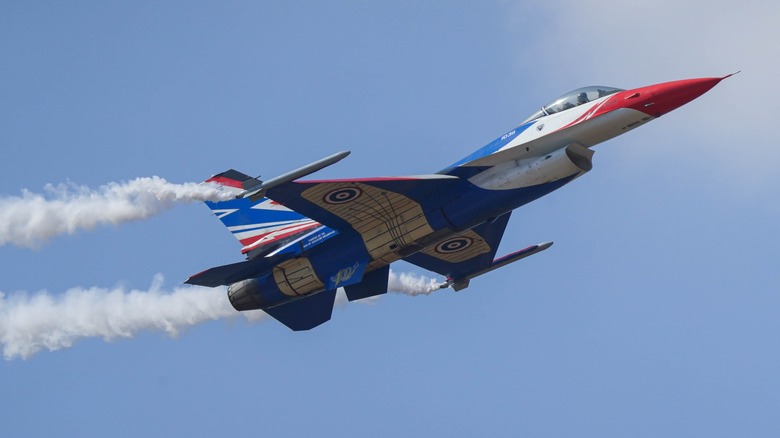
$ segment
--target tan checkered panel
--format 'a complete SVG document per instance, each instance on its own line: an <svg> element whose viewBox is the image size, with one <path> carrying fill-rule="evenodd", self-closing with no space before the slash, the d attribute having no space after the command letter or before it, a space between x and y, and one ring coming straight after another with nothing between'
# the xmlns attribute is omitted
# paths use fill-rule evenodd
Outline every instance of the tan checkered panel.
<svg viewBox="0 0 780 438"><path fill-rule="evenodd" d="M400 194L360 183L351 182L322 183L304 191L302 197L323 208L349 223L362 237L368 251L373 259L382 258L433 232L424 214L420 204Z"/></svg>
<svg viewBox="0 0 780 438"><path fill-rule="evenodd" d="M307 294L316 290L320 290L325 286L322 282L316 275L308 258L296 258L281 263L273 268L273 275L278 287L285 295L292 296L298 296Z"/></svg>

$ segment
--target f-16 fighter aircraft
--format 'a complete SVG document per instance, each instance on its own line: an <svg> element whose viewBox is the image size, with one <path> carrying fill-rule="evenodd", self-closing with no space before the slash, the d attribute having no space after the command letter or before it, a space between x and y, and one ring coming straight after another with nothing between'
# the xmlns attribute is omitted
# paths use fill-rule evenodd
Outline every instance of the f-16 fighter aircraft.
<svg viewBox="0 0 780 438"><path fill-rule="evenodd" d="M208 179L236 192L236 200L206 203L243 246L246 261L212 268L188 278L187 283L206 286L228 285L228 298L237 311L261 309L293 330L308 330L330 320L337 288L343 287L350 301L387 293L390 263L401 259L447 277L441 288L465 289L473 278L549 248L552 242L540 243L494 259L512 211L565 185L592 169L593 146L631 130L680 107L708 91L726 77L674 81L628 90L604 86L590 86L569 92L540 108L521 124L470 155L431 175L307 181L296 180L345 158L350 152L341 152L265 182L231 169Z"/></svg>

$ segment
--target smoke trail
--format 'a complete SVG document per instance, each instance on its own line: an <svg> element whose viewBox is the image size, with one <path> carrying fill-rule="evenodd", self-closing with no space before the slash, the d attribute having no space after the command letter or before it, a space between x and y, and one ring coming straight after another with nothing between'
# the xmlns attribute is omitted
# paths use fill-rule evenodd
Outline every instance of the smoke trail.
<svg viewBox="0 0 780 438"><path fill-rule="evenodd" d="M413 296L420 295L428 295L433 292L439 290L439 282L435 279L408 273L402 273L398 274L391 270L389 276L389 280L388 287L390 291Z"/></svg>
<svg viewBox="0 0 780 438"><path fill-rule="evenodd" d="M54 350L69 347L77 340L89 337L101 337L106 340L121 337L128 338L143 330L159 330L176 337L180 330L202 322L238 315L229 303L224 290L194 287L177 288L168 293L161 290L163 279L159 274L148 291L129 290L119 287L113 289L95 288L74 288L59 296L54 296L44 291L33 295L17 293L7 296L0 292L0 341L3 345L3 355L6 360L17 357L26 358L43 349Z"/></svg>
<svg viewBox="0 0 780 438"><path fill-rule="evenodd" d="M44 190L47 196L23 190L21 196L0 197L0 245L11 244L22 247L35 248L54 236L66 233L71 234L83 229L90 229L103 224L115 224L147 218L171 207L176 203L211 200L215 201L232 199L234 194L218 185L210 183L196 183L174 184L156 176L135 179L125 183L110 183L95 190L74 184L47 185Z"/></svg>
<svg viewBox="0 0 780 438"><path fill-rule="evenodd" d="M224 288L181 287L168 291L162 290L163 277L158 274L147 291L127 290L121 287L111 289L101 288L73 288L60 295L53 295L45 291L34 294L18 293L7 295L0 292L0 343L3 347L3 355L6 360L17 358L26 359L44 349L51 351L70 347L78 340L91 337L100 337L108 341L115 338L130 338L140 331L162 331L174 337L182 330L206 321L234 317L240 314L229 304ZM389 289L394 292L410 295L426 295L436 290L437 280L406 273L399 274L390 271ZM269 319L268 315L259 310L239 313L249 321L254 322ZM346 304L346 297L341 290L336 304ZM364 300L372 304L375 299Z"/></svg>

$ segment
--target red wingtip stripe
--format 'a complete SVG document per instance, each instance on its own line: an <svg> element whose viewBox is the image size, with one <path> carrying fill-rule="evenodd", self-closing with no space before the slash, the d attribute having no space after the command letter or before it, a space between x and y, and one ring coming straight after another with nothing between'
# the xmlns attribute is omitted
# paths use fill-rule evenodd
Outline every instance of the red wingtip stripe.
<svg viewBox="0 0 780 438"><path fill-rule="evenodd" d="M243 187L241 182L231 179L219 176L214 177L210 178L205 182L213 182L222 185L241 189Z"/></svg>

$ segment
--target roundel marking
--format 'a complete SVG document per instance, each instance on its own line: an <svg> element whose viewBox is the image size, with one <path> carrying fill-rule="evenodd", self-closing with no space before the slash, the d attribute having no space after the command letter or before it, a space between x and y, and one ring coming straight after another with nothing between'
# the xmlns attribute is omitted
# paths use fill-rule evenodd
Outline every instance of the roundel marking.
<svg viewBox="0 0 780 438"><path fill-rule="evenodd" d="M437 245L434 250L438 253L443 254L449 254L457 252L465 249L471 246L474 242L473 238L465 237L457 237L445 241Z"/></svg>
<svg viewBox="0 0 780 438"><path fill-rule="evenodd" d="M344 188L336 189L324 195L323 200L325 203L334 205L339 204L347 203L352 201L358 198L363 194L362 190L356 187L346 187Z"/></svg>

